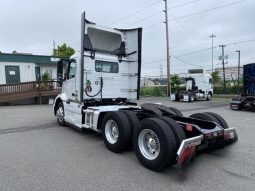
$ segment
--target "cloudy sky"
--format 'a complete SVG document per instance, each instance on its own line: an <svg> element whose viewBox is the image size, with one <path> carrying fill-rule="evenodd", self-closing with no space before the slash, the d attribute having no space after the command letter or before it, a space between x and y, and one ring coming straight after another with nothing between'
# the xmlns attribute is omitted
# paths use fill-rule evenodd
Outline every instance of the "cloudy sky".
<svg viewBox="0 0 255 191"><path fill-rule="evenodd" d="M0 13L0 52L9 53L13 51L44 55L51 55L53 46L53 39L58 45L65 43L79 51L80 23L80 15L85 10L88 19L102 26L110 26L118 28L126 28L143 27L143 59L142 76L160 76L160 66L166 75L166 49L164 15L163 11L164 7L164 0L158 0L73 0L1 0ZM210 35L215 33L214 44L214 63L215 67L221 67L220 62L218 58L221 53L220 44L226 44L225 52L228 56L228 66L233 66L237 65L237 55L236 50L241 50L241 64L255 62L255 53L254 49L255 43L255 0L168 0L171 65L171 73L183 73L192 68L198 68L211 69L211 40Z"/></svg>

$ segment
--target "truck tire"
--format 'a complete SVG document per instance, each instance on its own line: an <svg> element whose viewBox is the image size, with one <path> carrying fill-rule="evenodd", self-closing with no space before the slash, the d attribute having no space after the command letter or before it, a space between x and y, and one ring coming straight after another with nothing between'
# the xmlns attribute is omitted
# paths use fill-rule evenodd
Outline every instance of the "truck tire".
<svg viewBox="0 0 255 191"><path fill-rule="evenodd" d="M155 111L160 110L156 113L160 116L167 116L171 115L169 116L175 115L175 112L168 107L160 104L146 103L144 104L143 104L140 106L144 109L145 108L149 108L149 107L154 109L154 114L155 112Z"/></svg>
<svg viewBox="0 0 255 191"><path fill-rule="evenodd" d="M209 92L206 99L208 101L210 101L212 97L212 94Z"/></svg>
<svg viewBox="0 0 255 191"><path fill-rule="evenodd" d="M177 116L182 117L183 116L182 112L178 109L173 107L169 107L169 109L171 109Z"/></svg>
<svg viewBox="0 0 255 191"><path fill-rule="evenodd" d="M194 94L190 93L189 94L189 102L193 102L195 99L195 98Z"/></svg>
<svg viewBox="0 0 255 191"><path fill-rule="evenodd" d="M219 114L212 112L204 112L206 113L213 116L218 120L220 125L225 129L228 129L229 127L227 123L224 119L224 118L219 115Z"/></svg>
<svg viewBox="0 0 255 191"><path fill-rule="evenodd" d="M151 170L158 171L168 166L175 159L176 155L175 150L176 152L176 142L175 137L173 133L166 123L160 119L156 118L147 118L142 120L140 124L141 124L140 128L134 129L133 140L134 151L139 161L146 167Z"/></svg>
<svg viewBox="0 0 255 191"><path fill-rule="evenodd" d="M64 107L62 102L59 102L56 109L56 117L59 125L62 126L66 126L66 123L64 117L65 116Z"/></svg>
<svg viewBox="0 0 255 191"><path fill-rule="evenodd" d="M160 117L159 119L163 120L168 126L169 127L170 127L175 137L176 143L176 154L177 152L177 151L183 140L186 139L186 136L181 126L172 119L168 117Z"/></svg>
<svg viewBox="0 0 255 191"><path fill-rule="evenodd" d="M155 115L162 116L163 115L161 111L157 108L154 106L151 105L153 104L145 103L141 105L141 108L146 111Z"/></svg>
<svg viewBox="0 0 255 191"><path fill-rule="evenodd" d="M127 149L130 144L131 136L131 129L129 121L125 114L119 111L115 111L111 112L107 112L103 118L102 127L102 134L104 142L107 148L111 151L117 153L121 152L126 149Z"/></svg>
<svg viewBox="0 0 255 191"><path fill-rule="evenodd" d="M125 114L125 115L129 121L130 125L131 135L133 135L133 133L134 129L139 128L140 128L140 123L138 118L135 113L135 112L127 110L121 110L121 112ZM129 149L133 148L132 147L132 136L130 136L130 140L127 147Z"/></svg>
<svg viewBox="0 0 255 191"><path fill-rule="evenodd" d="M219 120L215 117L214 116L207 113L197 113L193 114L189 117L203 120L210 121L214 122L220 125L221 125Z"/></svg>

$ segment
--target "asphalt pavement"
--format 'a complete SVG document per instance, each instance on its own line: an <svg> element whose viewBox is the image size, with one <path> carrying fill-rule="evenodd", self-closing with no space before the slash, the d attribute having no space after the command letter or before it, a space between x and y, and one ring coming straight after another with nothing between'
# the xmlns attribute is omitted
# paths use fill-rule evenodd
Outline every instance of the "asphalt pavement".
<svg viewBox="0 0 255 191"><path fill-rule="evenodd" d="M0 190L7 191L65 190L69 191L90 190L176 190L193 190L254 190L255 184L255 135L254 131L255 116L255 112L237 111L233 111L229 110L229 101L202 101L191 103L181 103L171 102L165 98L143 98L139 103L151 102L156 103L160 102L165 105L176 107L182 110L185 116L189 116L193 113L208 111L216 112L226 119L229 125L237 128L239 138L238 142L222 149L210 152L200 154L181 174L176 166L172 166L161 172L155 172L142 167L132 150L118 154L113 153L107 150L100 135L90 131L79 132L69 127L59 127L56 122L50 105L14 106L4 106L0 107Z"/></svg>

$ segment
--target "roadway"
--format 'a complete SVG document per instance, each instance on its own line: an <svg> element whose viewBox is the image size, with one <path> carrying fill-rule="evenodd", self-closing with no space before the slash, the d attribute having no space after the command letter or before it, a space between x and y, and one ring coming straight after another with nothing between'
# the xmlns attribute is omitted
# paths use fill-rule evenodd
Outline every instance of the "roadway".
<svg viewBox="0 0 255 191"><path fill-rule="evenodd" d="M106 149L100 135L90 131L79 132L69 127L59 127L54 119L51 106L47 105L37 106L38 105L24 106L4 106L0 107L0 190L8 191L21 190L33 191L36 190L65 190L69 191L74 190L130 190L198 190L254 190L255 184L255 137L254 128L255 116L253 112L239 111L230 111L228 101L213 101L209 102L203 101L191 103L181 103L171 102L164 98L144 98L138 103L150 102L159 103L180 108L186 116L196 112L210 111L218 113L226 119L230 126L236 127L239 135L239 142L220 150L201 154L185 169L184 174L180 174L176 166L173 166L161 172L155 172L142 167L132 150L119 154L112 153Z"/></svg>

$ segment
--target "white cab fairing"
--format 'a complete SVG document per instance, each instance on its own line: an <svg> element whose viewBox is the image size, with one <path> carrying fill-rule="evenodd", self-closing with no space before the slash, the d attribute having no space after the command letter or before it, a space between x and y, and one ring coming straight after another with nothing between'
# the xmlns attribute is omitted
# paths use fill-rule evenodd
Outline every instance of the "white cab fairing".
<svg viewBox="0 0 255 191"><path fill-rule="evenodd" d="M84 99L99 98L103 99L108 98L114 99L115 98L119 98L138 99L141 58L141 45L140 41L141 35L141 29L123 30L111 29L105 29L101 27L98 27L93 23L87 21L85 24L84 59Z"/></svg>

